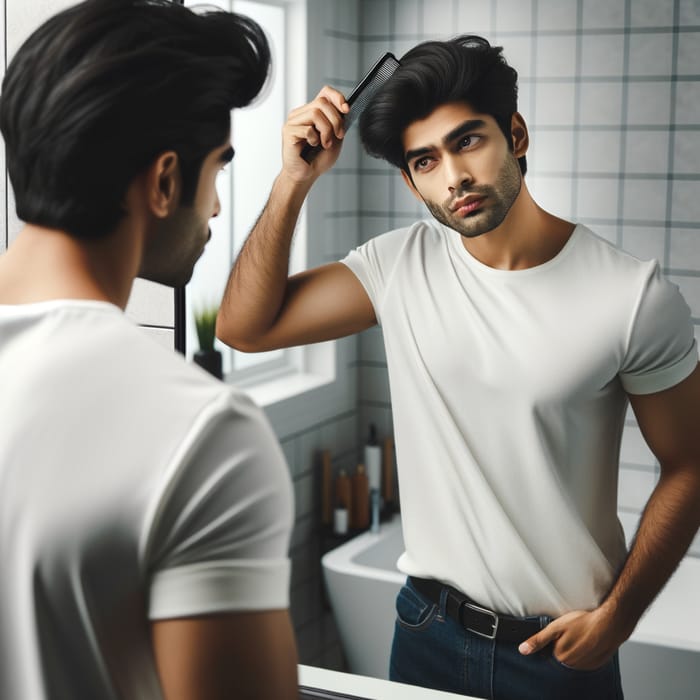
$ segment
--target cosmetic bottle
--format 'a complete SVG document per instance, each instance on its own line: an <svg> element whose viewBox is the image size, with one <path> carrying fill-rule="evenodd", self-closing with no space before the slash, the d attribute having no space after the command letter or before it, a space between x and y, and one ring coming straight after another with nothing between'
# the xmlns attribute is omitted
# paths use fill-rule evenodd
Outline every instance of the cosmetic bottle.
<svg viewBox="0 0 700 700"><path fill-rule="evenodd" d="M374 424L371 424L369 430L369 437L364 449L364 462L368 477L370 492L375 489L379 494L381 491L381 472L382 452L377 440L376 428Z"/></svg>
<svg viewBox="0 0 700 700"><path fill-rule="evenodd" d="M338 474L335 481L335 508L342 508L348 511L348 518L352 510L352 496L350 479L345 470L341 469Z"/></svg>
<svg viewBox="0 0 700 700"><path fill-rule="evenodd" d="M333 529L334 534L339 535L346 535L348 532L348 513L347 509L338 507L334 510Z"/></svg>
<svg viewBox="0 0 700 700"><path fill-rule="evenodd" d="M370 523L369 494L368 478L364 464L358 464L356 471L352 478L352 515L350 524L351 528L356 529L363 530L368 528Z"/></svg>
<svg viewBox="0 0 700 700"><path fill-rule="evenodd" d="M333 523L333 481L331 455L329 450L323 450L320 455L321 469L321 503L322 523L329 528Z"/></svg>
<svg viewBox="0 0 700 700"><path fill-rule="evenodd" d="M382 471L382 495L384 503L384 509L388 515L393 513L395 508L394 499L394 478L395 474L394 459L394 442L392 437L386 437L383 446Z"/></svg>

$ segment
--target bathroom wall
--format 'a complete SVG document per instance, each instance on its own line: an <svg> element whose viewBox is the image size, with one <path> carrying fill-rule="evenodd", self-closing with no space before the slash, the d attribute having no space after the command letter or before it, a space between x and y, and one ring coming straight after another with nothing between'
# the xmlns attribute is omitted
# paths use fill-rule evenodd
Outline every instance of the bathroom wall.
<svg viewBox="0 0 700 700"><path fill-rule="evenodd" d="M527 183L537 200L554 214L589 225L594 231L643 259L657 258L670 279L680 287L692 311L697 334L700 338L700 203L698 195L700 150L700 5L698 0L365 0L360 4L361 62L366 66L388 49L399 55L423 39L448 37L458 33L478 33L500 46L520 77L519 107L530 128ZM430 215L411 196L397 173L363 154L357 174L360 182L360 240ZM658 477L658 464L650 452L630 411L626 422L620 478L619 513L628 536L634 532L642 509ZM391 411L381 331L375 328L360 336L360 425L375 421L387 432L391 427ZM700 557L700 536L691 547L691 555Z"/></svg>

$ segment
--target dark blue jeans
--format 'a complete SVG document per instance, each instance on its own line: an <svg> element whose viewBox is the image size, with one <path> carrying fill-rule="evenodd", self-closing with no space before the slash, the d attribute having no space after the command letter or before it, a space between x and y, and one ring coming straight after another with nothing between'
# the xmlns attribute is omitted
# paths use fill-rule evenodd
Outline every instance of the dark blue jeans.
<svg viewBox="0 0 700 700"><path fill-rule="evenodd" d="M581 671L569 668L556 660L549 649L524 657L518 652L517 644L486 639L465 629L445 613L447 589L443 590L440 606L425 598L412 587L409 580L401 590L396 601L397 615L390 667L390 678L395 681L493 700L622 700L623 696L617 655L602 668L592 671ZM543 626L550 618L541 618Z"/></svg>

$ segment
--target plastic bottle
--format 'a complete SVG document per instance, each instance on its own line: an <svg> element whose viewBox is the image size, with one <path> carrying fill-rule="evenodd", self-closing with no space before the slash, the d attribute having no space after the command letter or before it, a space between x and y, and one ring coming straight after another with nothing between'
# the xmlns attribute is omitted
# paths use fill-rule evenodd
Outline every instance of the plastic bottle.
<svg viewBox="0 0 700 700"><path fill-rule="evenodd" d="M343 535L347 533L350 518L352 511L352 496L350 480L345 470L341 469L335 480L335 498L334 521L334 532L338 535Z"/></svg>
<svg viewBox="0 0 700 700"><path fill-rule="evenodd" d="M371 424L369 428L369 437L364 449L364 462L368 477L370 494L375 489L381 493L381 475L382 451L378 443L375 424Z"/></svg>
<svg viewBox="0 0 700 700"><path fill-rule="evenodd" d="M329 450L323 450L321 453L321 493L322 523L326 526L330 527L333 523L333 497L332 490L333 486L331 454Z"/></svg>
<svg viewBox="0 0 700 700"><path fill-rule="evenodd" d="M338 474L335 481L335 508L345 508L349 514L352 510L352 504L351 483L346 471L342 468Z"/></svg>

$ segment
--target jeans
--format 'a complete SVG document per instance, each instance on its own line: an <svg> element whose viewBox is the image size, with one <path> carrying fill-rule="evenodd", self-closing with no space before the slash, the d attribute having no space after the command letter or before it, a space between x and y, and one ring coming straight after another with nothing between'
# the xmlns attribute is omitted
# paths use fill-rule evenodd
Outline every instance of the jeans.
<svg viewBox="0 0 700 700"><path fill-rule="evenodd" d="M603 668L590 671L575 670L559 662L549 648L526 657L520 654L515 643L487 639L465 629L446 614L446 588L442 593L440 605L435 604L416 591L408 580L396 600L397 616L390 665L390 680L493 700L623 700L617 653ZM543 627L551 618L542 617Z"/></svg>

